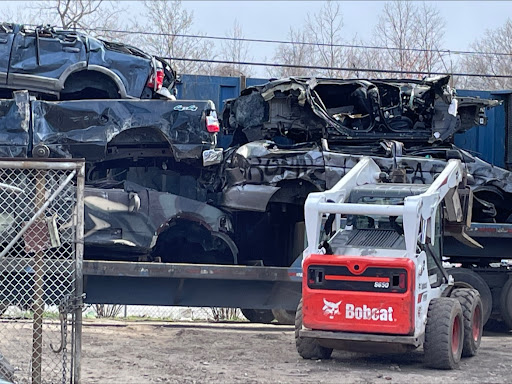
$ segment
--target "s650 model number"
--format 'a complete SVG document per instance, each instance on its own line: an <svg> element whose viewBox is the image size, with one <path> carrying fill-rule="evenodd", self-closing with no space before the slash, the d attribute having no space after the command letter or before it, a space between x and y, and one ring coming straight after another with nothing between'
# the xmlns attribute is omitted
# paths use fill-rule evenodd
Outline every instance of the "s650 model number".
<svg viewBox="0 0 512 384"><path fill-rule="evenodd" d="M389 288L389 282L375 282L374 284L374 288Z"/></svg>

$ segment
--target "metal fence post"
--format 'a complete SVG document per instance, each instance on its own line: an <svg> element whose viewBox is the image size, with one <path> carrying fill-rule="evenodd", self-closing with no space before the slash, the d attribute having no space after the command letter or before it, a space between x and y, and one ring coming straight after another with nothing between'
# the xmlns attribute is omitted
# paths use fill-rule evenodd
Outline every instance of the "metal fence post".
<svg viewBox="0 0 512 384"><path fill-rule="evenodd" d="M42 379L41 375L42 371L42 362L43 324L44 300L44 272L43 268L44 254L44 250L40 249L35 252L34 263L34 278L33 309L34 313L33 318L33 336L32 359L32 384L41 384ZM39 171L36 175L36 194L35 199L36 209L38 210L43 206L45 197L45 173ZM38 220L34 225L39 225L42 220Z"/></svg>
<svg viewBox="0 0 512 384"><path fill-rule="evenodd" d="M84 198L85 176L85 165L83 162L78 170L77 181L77 193L76 216L76 241L75 246L76 270L76 293L77 297L82 297L84 287L83 286L83 252L84 246L83 242L84 234ZM78 307L75 311L75 320L74 367L73 376L74 380L74 384L81 384L81 357L82 335L82 299L80 299Z"/></svg>

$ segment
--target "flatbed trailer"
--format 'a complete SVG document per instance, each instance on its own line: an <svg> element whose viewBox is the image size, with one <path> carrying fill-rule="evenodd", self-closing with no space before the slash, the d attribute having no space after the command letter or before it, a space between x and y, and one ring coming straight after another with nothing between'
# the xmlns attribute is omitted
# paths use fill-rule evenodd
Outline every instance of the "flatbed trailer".
<svg viewBox="0 0 512 384"><path fill-rule="evenodd" d="M297 308L301 295L301 282L302 278L301 257L288 267L167 263L147 262L85 260L83 265L84 279L85 303L94 304L231 307L258 309L281 309L293 311ZM511 255L509 251L512 247L512 224L472 223L467 233L485 247L481 248L470 248L450 237L444 238L445 261L454 264L457 269L456 279L466 281L480 291L485 307L489 307L490 317L501 319L512 328L512 302L507 301L512 297L512 268L506 261ZM472 279L476 274L477 280Z"/></svg>

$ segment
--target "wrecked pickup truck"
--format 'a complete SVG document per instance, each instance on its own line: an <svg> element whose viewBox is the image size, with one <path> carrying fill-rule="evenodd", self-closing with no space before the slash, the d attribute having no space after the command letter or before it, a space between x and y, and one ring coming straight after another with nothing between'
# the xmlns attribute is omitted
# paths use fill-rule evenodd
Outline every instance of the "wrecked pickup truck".
<svg viewBox="0 0 512 384"><path fill-rule="evenodd" d="M215 253L218 263L236 264L237 250L230 238L233 229L228 215L207 203L207 191L197 186L203 178L212 178L215 173L211 166L222 162L222 150L215 147L219 125L214 104L208 100L195 101L147 100L87 100L54 102L31 100L27 91L16 91L14 99L0 100L0 157L86 158L85 237L87 258L105 258L136 259L184 260L186 256L194 257L193 249L203 247L205 260L211 260ZM163 244L174 241L173 253Z"/></svg>
<svg viewBox="0 0 512 384"><path fill-rule="evenodd" d="M439 143L450 139L457 132L462 132L478 124L485 125L485 107L491 107L498 102L469 97L457 97L454 89L449 86L449 76L440 76L421 80L370 80L356 79L352 80L309 78L289 78L272 81L266 84L245 89L238 98L226 102L222 116L223 128L230 134L234 134L234 145L258 140L267 139L287 144L319 141L322 137L332 143L350 143L370 141L381 139L398 140L408 144L420 144Z"/></svg>
<svg viewBox="0 0 512 384"><path fill-rule="evenodd" d="M135 47L94 38L76 31L67 31L48 26L32 27L5 22L0 24L0 97L10 98L13 90L28 90L40 98L50 100L140 98L172 98L172 92L177 75L165 60L150 55Z"/></svg>

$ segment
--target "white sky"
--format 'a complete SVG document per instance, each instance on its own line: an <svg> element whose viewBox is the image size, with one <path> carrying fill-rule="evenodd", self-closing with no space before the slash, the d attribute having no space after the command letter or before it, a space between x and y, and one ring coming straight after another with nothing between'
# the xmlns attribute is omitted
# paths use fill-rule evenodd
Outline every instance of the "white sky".
<svg viewBox="0 0 512 384"><path fill-rule="evenodd" d="M213 36L225 36L231 28L235 19L241 24L246 38L280 39L287 40L286 35L291 25L301 25L307 14L317 12L324 3L319 1L183 1L183 7L194 12L194 29ZM437 1L433 2L447 22L443 48L454 50L467 50L472 42L487 30L502 26L512 14L512 1ZM344 1L340 2L344 18L344 29L349 42L355 34L364 40L369 39L384 5L383 1ZM271 61L276 44L250 43L251 54L255 61ZM126 8L130 19L139 17L142 10L142 1L123 1L122 5ZM31 6L29 1L9 1L4 3L12 9ZM263 70L259 69L256 75L264 75Z"/></svg>

